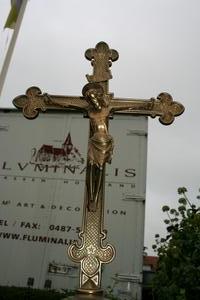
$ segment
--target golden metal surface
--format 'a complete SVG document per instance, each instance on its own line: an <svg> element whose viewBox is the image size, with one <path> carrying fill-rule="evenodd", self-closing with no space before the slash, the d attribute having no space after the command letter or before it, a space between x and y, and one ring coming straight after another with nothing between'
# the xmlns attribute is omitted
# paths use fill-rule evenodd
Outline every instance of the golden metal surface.
<svg viewBox="0 0 200 300"><path fill-rule="evenodd" d="M103 296L104 295L94 294L79 294L81 293L74 295L76 296L71 296L67 298L61 300L106 300L110 299Z"/></svg>
<svg viewBox="0 0 200 300"><path fill-rule="evenodd" d="M118 60L118 54L116 50L110 49L106 43L100 41L94 49L88 49L85 53L86 58L91 61L93 68L93 74L86 76L89 83L84 86L82 92L83 96L70 96L50 95L46 93L42 94L39 88L33 86L27 90L26 95L22 95L15 98L13 102L16 107L22 109L25 117L31 119L36 118L40 110L43 112L50 109L63 109L76 110L84 112L88 115L90 122L90 128L87 159L85 195L84 200L82 229L79 234L80 242L69 246L68 253L71 259L75 262L79 262L81 266L80 271L80 292L91 294L101 292L101 268L102 264L111 262L115 256L115 250L113 246L103 242L106 238L106 234L103 227L104 217L104 199L105 169L106 163L111 163L114 145L114 141L108 130L109 117L116 112L130 113L134 115L144 115L154 117L158 116L161 123L165 125L169 125L174 121L175 117L183 113L184 109L183 105L174 101L169 93L161 93L158 97L145 100L139 99L115 99L113 95L108 92L108 80L112 78L110 69L112 62Z"/></svg>
<svg viewBox="0 0 200 300"><path fill-rule="evenodd" d="M89 82L102 82L107 81L112 78L112 76L109 68L111 67L112 63L112 61L116 61L117 60L119 56L117 51L112 49L109 49L109 47L106 43L102 42L101 42L96 45L95 49L88 49L85 53L85 57L89 60L91 60L91 63L93 67L93 75L86 75L87 78Z"/></svg>

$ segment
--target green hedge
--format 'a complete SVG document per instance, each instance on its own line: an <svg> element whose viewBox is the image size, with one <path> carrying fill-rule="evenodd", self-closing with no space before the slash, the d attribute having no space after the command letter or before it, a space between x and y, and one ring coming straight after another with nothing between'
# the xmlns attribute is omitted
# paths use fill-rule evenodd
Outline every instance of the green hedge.
<svg viewBox="0 0 200 300"><path fill-rule="evenodd" d="M74 293L66 290L65 292L61 293L54 290L48 290L50 291L28 288L10 287L4 286L0 286L0 300L60 300Z"/></svg>

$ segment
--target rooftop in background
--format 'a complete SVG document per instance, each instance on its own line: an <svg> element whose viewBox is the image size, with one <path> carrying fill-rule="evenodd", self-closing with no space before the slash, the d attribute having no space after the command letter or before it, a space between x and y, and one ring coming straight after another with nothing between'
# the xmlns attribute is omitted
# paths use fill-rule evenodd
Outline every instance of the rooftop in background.
<svg viewBox="0 0 200 300"><path fill-rule="evenodd" d="M156 256L144 256L143 259L143 270L146 271L156 271L158 261L158 257Z"/></svg>

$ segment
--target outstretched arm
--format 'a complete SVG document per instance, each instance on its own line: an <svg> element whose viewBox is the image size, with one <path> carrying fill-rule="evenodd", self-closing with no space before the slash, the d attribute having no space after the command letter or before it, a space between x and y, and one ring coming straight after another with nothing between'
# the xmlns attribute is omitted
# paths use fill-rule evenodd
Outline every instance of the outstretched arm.
<svg viewBox="0 0 200 300"><path fill-rule="evenodd" d="M73 110L83 111L87 110L88 104L84 99L83 97L69 96L50 95L46 93L42 94L40 89L37 87L31 87L26 91L26 95L21 95L17 97L13 100L13 104L18 108L19 108L23 109L23 113L25 117L29 119L33 119L37 117L39 113L40 110L44 112L45 111L49 109L63 109L67 108Z"/></svg>
<svg viewBox="0 0 200 300"><path fill-rule="evenodd" d="M135 99L131 100L121 99L117 99L111 100L110 107L111 105L111 113L113 112L117 112L124 111L128 113L139 115L144 115L153 117L159 116L159 120L162 124L167 125L171 124L174 120L176 116L181 115L184 111L184 106L178 102L173 101L173 99L171 95L167 93L162 93L158 95L157 99L152 98L149 100L139 100Z"/></svg>

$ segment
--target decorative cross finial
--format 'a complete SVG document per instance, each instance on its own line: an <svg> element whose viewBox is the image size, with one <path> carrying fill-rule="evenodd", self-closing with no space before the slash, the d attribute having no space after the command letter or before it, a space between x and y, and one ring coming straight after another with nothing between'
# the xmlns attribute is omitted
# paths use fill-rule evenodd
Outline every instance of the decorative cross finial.
<svg viewBox="0 0 200 300"><path fill-rule="evenodd" d="M117 60L119 56L117 51L113 49L109 49L109 46L104 42L99 42L96 46L95 48L91 48L87 50L86 49L85 56L86 58L91 61L91 63L93 67L93 75L86 75L87 78L89 82L103 82L108 80L112 78L111 72L109 68L111 67L112 63L113 62Z"/></svg>

